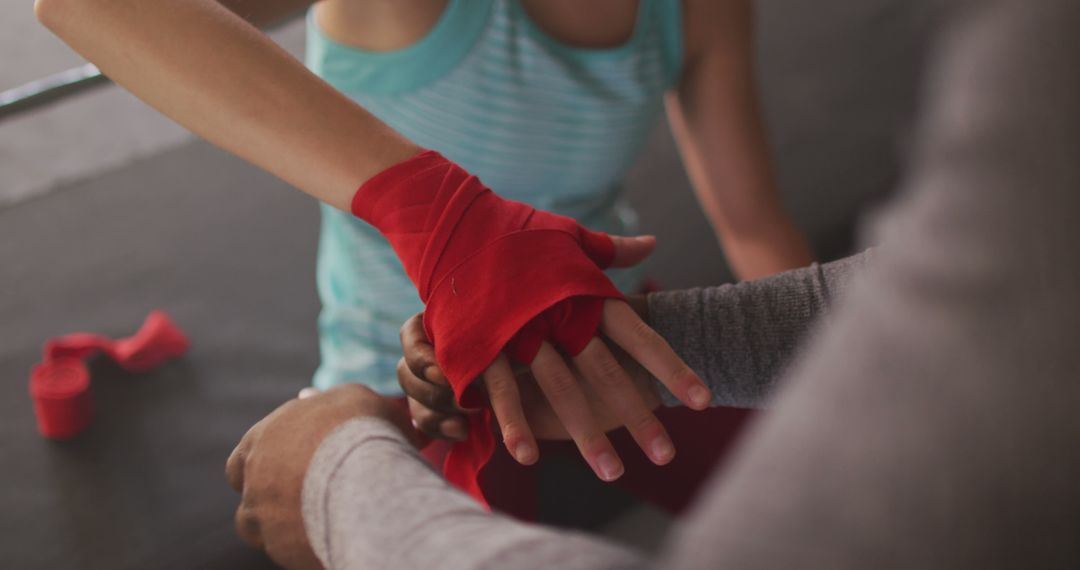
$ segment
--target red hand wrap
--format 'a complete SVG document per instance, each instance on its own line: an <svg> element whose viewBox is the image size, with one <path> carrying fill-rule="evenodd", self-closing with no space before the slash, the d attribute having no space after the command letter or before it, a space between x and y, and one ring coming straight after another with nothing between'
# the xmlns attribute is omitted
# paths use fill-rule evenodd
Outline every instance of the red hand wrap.
<svg viewBox="0 0 1080 570"><path fill-rule="evenodd" d="M45 344L44 355L46 361L65 358L80 359L96 352L102 352L124 369L133 373L142 373L150 370L170 359L182 355L188 349L188 341L182 332L163 311L152 311L138 331L132 336L115 340L94 333L74 333L51 339Z"/></svg>
<svg viewBox="0 0 1080 570"><path fill-rule="evenodd" d="M485 409L470 418L469 439L454 446L443 469L449 480L484 502L476 477L494 449L489 406L469 386L503 350L522 363L531 363L544 339L572 355L577 355L597 332L604 299L622 296L600 269L611 264L615 250L609 236L584 229L572 219L540 211L525 204L499 198L476 178L435 152L428 151L377 174L357 191L352 203L352 212L376 227L388 239L425 304L424 324L441 366L462 405Z"/></svg>
<svg viewBox="0 0 1080 570"><path fill-rule="evenodd" d="M116 340L100 335L88 333L74 333L51 339L45 343L43 362L34 366L31 372L30 393L34 403L39 432L46 437L54 439L66 439L76 435L88 426L92 417L90 393L89 373L82 359L96 352L102 352L127 371L137 373L149 371L167 360L181 355L188 349L188 341L181 331L163 311L152 311L136 335Z"/></svg>

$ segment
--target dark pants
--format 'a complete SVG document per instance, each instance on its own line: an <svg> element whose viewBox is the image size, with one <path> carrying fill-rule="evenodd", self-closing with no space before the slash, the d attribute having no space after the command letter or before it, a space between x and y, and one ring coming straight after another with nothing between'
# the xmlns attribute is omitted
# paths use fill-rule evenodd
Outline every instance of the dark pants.
<svg viewBox="0 0 1080 570"><path fill-rule="evenodd" d="M747 410L728 408L713 408L699 412L680 407L657 409L657 416L667 429L677 450L675 460L664 466L655 466L638 447L626 429L621 429L608 434L625 465L625 474L612 484L672 514L679 514L689 505L702 485L730 450L742 428L754 412ZM481 473L480 481L486 497L493 509L523 520L535 520L538 512L536 466L523 466L517 463L500 443L496 448L491 460ZM567 458L589 469L572 441L540 441L540 462L555 457ZM437 440L423 450L422 455L432 464L440 468L452 443Z"/></svg>

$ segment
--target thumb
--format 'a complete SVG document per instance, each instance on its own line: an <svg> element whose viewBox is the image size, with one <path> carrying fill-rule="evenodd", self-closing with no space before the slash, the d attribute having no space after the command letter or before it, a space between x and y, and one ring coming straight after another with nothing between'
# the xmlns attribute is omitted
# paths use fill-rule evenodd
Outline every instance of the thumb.
<svg viewBox="0 0 1080 570"><path fill-rule="evenodd" d="M611 235L610 237L614 246L614 256L611 263L611 267L631 267L640 263L654 251L656 244L656 237L649 235L630 237L617 236Z"/></svg>

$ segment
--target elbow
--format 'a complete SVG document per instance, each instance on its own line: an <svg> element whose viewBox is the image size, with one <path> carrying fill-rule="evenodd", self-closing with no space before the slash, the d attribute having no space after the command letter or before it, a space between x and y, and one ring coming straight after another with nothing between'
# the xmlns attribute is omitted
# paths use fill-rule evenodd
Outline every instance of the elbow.
<svg viewBox="0 0 1080 570"><path fill-rule="evenodd" d="M34 11L36 19L44 26L51 31L59 35L60 31L64 26L66 22L72 20L71 13L74 7L70 0L34 0Z"/></svg>
<svg viewBox="0 0 1080 570"><path fill-rule="evenodd" d="M60 4L60 0L34 0L34 12L35 16L40 23L50 30L54 30L61 10Z"/></svg>

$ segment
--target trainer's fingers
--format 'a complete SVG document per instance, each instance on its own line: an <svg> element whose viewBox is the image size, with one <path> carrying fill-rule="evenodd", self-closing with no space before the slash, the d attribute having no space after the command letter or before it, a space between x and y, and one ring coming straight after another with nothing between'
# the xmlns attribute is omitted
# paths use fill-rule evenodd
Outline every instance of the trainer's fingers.
<svg viewBox="0 0 1080 570"><path fill-rule="evenodd" d="M242 502L235 512L234 519L234 524L237 534L246 545L254 549L264 549L265 545L263 539L259 519L252 508L249 507Z"/></svg>
<svg viewBox="0 0 1080 570"><path fill-rule="evenodd" d="M642 262L654 251L656 244L656 238L650 235L630 237L616 236L608 234L614 245L614 256L611 263L611 267L629 267L634 266Z"/></svg>
<svg viewBox="0 0 1080 570"><path fill-rule="evenodd" d="M398 363L396 372L399 384L406 395L433 410L449 415L466 413L457 404L453 391L448 385L441 385L426 381L416 376L412 369L406 364L406 358L401 358Z"/></svg>
<svg viewBox="0 0 1080 570"><path fill-rule="evenodd" d="M236 492L243 492L246 462L252 448L260 438L263 429L265 418L249 428L227 459L225 471L227 482Z"/></svg>
<svg viewBox="0 0 1080 570"><path fill-rule="evenodd" d="M511 455L521 464L530 465L536 462L539 456L538 447L523 410L516 380L506 355L500 354L482 375L490 402L503 436L504 444Z"/></svg>
<svg viewBox="0 0 1080 570"><path fill-rule="evenodd" d="M243 440L234 449L227 459L225 472L228 483L231 488L238 492L242 492L244 480L244 469L247 456L247 442Z"/></svg>
<svg viewBox="0 0 1080 570"><path fill-rule="evenodd" d="M467 423L464 417L459 415L448 415L433 410L412 398L407 398L408 404L413 426L421 433L431 438L458 441L464 440L467 435Z"/></svg>
<svg viewBox="0 0 1080 570"><path fill-rule="evenodd" d="M560 419L584 458L602 480L612 481L620 477L624 471L624 467L613 446L595 420L587 400L576 379L564 362L563 357L549 343L543 342L531 366L535 378L555 413Z"/></svg>
<svg viewBox="0 0 1080 570"><path fill-rule="evenodd" d="M593 338L582 352L573 359L575 365L619 422L627 428L637 443L654 464L663 465L671 461L675 453L674 445L662 424L655 416L631 379L600 338Z"/></svg>
<svg viewBox="0 0 1080 570"><path fill-rule="evenodd" d="M438 365L434 348L427 336L424 328L423 313L418 313L406 321L400 330L400 339L406 363L415 376L423 380L440 385L447 385L448 383L444 374Z"/></svg>
<svg viewBox="0 0 1080 570"><path fill-rule="evenodd" d="M617 300L606 300L601 321L601 331L611 339L651 373L688 407L699 410L707 408L712 400L711 392L698 375L677 355L663 338L637 315L631 307L624 302Z"/></svg>

